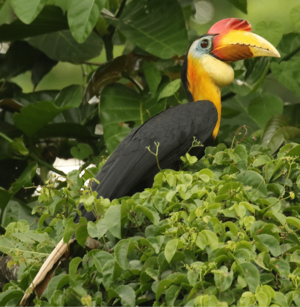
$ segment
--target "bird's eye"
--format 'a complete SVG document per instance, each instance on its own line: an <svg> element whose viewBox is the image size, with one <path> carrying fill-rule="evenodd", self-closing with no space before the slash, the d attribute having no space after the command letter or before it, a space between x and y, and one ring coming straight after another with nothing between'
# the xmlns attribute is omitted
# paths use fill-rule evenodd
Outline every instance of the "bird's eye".
<svg viewBox="0 0 300 307"><path fill-rule="evenodd" d="M203 48L207 48L209 44L209 43L208 39L203 39L201 42L201 47Z"/></svg>

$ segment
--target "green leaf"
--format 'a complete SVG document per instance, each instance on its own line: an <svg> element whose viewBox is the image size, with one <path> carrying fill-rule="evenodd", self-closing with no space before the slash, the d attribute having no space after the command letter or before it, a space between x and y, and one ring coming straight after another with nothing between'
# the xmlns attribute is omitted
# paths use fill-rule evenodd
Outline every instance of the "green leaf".
<svg viewBox="0 0 300 307"><path fill-rule="evenodd" d="M134 306L136 305L135 300L135 291L130 286L126 285L124 285L117 287L115 290L121 299L121 302L122 306L127 306L129 307Z"/></svg>
<svg viewBox="0 0 300 307"><path fill-rule="evenodd" d="M277 115L279 116L273 116L268 122L263 132L260 142L263 145L267 145L270 141L275 133L278 129L289 125L289 120L286 116L282 115Z"/></svg>
<svg viewBox="0 0 300 307"><path fill-rule="evenodd" d="M26 135L31 136L38 132L38 131L59 114L65 110L74 107L79 106L73 105L73 101L69 101L68 104L61 107L57 107L55 103L51 101L41 101L35 104L30 104L26 106L21 109L20 113L15 113L14 116L15 125L25 133Z"/></svg>
<svg viewBox="0 0 300 307"><path fill-rule="evenodd" d="M140 96L137 92L121 84L116 84L108 86L104 89L101 95L101 105L99 105L100 111L100 118L103 125L103 129L105 141L109 154L114 150L123 138L130 132L130 128L126 124L126 122L134 122L134 127L141 125L149 118L149 113L151 117L164 110L165 108L165 103L161 102L157 103L154 98L149 100L149 97Z"/></svg>
<svg viewBox="0 0 300 307"><path fill-rule="evenodd" d="M300 129L295 127L290 126L286 126L286 127L279 128L274 134L269 143L268 142L268 147L272 150L272 154L273 153L278 150L281 145L286 141L292 140L300 137Z"/></svg>
<svg viewBox="0 0 300 307"><path fill-rule="evenodd" d="M258 270L253 264L245 262L240 264L243 270L244 274L244 276L248 284L249 290L253 293L255 293L255 291L260 282L260 275Z"/></svg>
<svg viewBox="0 0 300 307"><path fill-rule="evenodd" d="M232 4L238 9L244 13L247 14L247 0L227 0Z"/></svg>
<svg viewBox="0 0 300 307"><path fill-rule="evenodd" d="M166 279L161 281L160 281L157 288L156 295L156 300L158 301L162 294L173 282L172 280Z"/></svg>
<svg viewBox="0 0 300 307"><path fill-rule="evenodd" d="M287 223L299 229L300 229L300 219L299 219L295 217L287 217L286 220Z"/></svg>
<svg viewBox="0 0 300 307"><path fill-rule="evenodd" d="M68 106L79 107L82 101L83 90L82 86L78 85L70 85L70 86L63 88L56 97L55 99L55 103L57 107L63 107Z"/></svg>
<svg viewBox="0 0 300 307"><path fill-rule="evenodd" d="M177 1L169 0L162 1L158 0L146 1L148 0L134 0L127 4L119 20L113 19L109 16L105 16L110 22L117 26L119 31L129 40L134 44L154 55L164 59L168 59L175 55L181 55L185 54L188 43L186 27L181 7Z"/></svg>
<svg viewBox="0 0 300 307"><path fill-rule="evenodd" d="M47 287L47 297L49 302L51 301L53 296L54 296L56 290L59 290L69 283L69 275L65 274L61 274L61 275L56 276L51 279Z"/></svg>
<svg viewBox="0 0 300 307"><path fill-rule="evenodd" d="M299 5L291 9L290 14L290 18L295 27L297 31L300 31L300 19L299 17L300 7Z"/></svg>
<svg viewBox="0 0 300 307"><path fill-rule="evenodd" d="M39 83L47 73L49 73L53 67L57 64L57 61L55 61L51 59L46 55L42 53L37 57L35 62L32 68L32 71L31 80L35 88L36 88Z"/></svg>
<svg viewBox="0 0 300 307"><path fill-rule="evenodd" d="M9 48L4 58L1 62L0 71L0 78L10 79L11 78L25 72L26 71L32 69L37 57L41 54L40 52L28 44L29 43L17 41L12 44Z"/></svg>
<svg viewBox="0 0 300 307"><path fill-rule="evenodd" d="M82 143L78 143L77 145L71 148L70 152L73 157L79 159L79 160L83 160L87 158L91 155L93 154L93 150L90 146L90 145Z"/></svg>
<svg viewBox="0 0 300 307"><path fill-rule="evenodd" d="M165 298L166 296L166 302L167 306L171 306L173 307L176 299L178 296L180 292L181 288L177 286L173 285L171 285L166 292Z"/></svg>
<svg viewBox="0 0 300 307"><path fill-rule="evenodd" d="M67 14L68 18L68 23L72 34L78 43L83 43L90 34L95 26L101 12L107 0L89 0L85 1L77 0L73 0L69 2Z"/></svg>
<svg viewBox="0 0 300 307"><path fill-rule="evenodd" d="M161 81L162 77L156 66L154 62L144 62L143 67L143 69L146 79L148 85L153 98L155 96L156 92Z"/></svg>
<svg viewBox="0 0 300 307"><path fill-rule="evenodd" d="M12 184L10 189L9 192L11 192L13 194L17 193L21 188L28 186L32 186L32 179L36 173L36 172L38 165L36 162L30 162L28 165L17 180L17 181Z"/></svg>
<svg viewBox="0 0 300 307"><path fill-rule="evenodd" d="M104 219L108 229L111 233L114 236L119 239L121 239L121 205L111 205L106 212L105 215Z"/></svg>
<svg viewBox="0 0 300 307"><path fill-rule="evenodd" d="M127 239L119 241L115 247L115 254L116 260L122 269L127 270L128 268L129 263L127 257L127 256L131 242L131 239Z"/></svg>
<svg viewBox="0 0 300 307"><path fill-rule="evenodd" d="M40 12L43 8L47 1L45 0L28 0L26 1L26 5L24 5L24 1L20 0L11 0L11 4L13 9L15 13L21 21L27 24L31 23Z"/></svg>
<svg viewBox="0 0 300 307"><path fill-rule="evenodd" d="M280 248L278 240L271 235L267 234L260 234L262 235L257 235L257 236L262 244L269 250L273 256L277 257L282 254L282 252Z"/></svg>
<svg viewBox="0 0 300 307"><path fill-rule="evenodd" d="M264 128L269 120L270 120L272 116L278 115L282 114L283 110L283 103L281 99L277 96L273 96L261 95L257 97L253 99L252 99L248 107L248 111L249 113L254 119L259 126L260 128Z"/></svg>
<svg viewBox="0 0 300 307"><path fill-rule="evenodd" d="M207 239L207 241L212 251L213 250L214 250L218 248L218 236L217 238L216 234L209 230L202 230L201 233L205 235Z"/></svg>
<svg viewBox="0 0 300 307"><path fill-rule="evenodd" d="M166 260L170 263L173 257L177 250L178 243L178 239L172 239L167 243L165 248L164 253Z"/></svg>
<svg viewBox="0 0 300 307"><path fill-rule="evenodd" d="M75 257L77 258L74 258L70 261L69 266L69 275L70 279L74 282L76 281L77 270L79 265L82 261L83 260L79 257Z"/></svg>
<svg viewBox="0 0 300 307"><path fill-rule="evenodd" d="M78 64L95 57L99 55L101 51L102 47L102 43L100 39L96 33L92 32L90 36L86 40L84 43L80 44L75 40L69 30L61 30L61 31L40 35L27 39L29 44L45 53L48 57L54 60L58 61L76 63ZM58 48L55 46L61 46Z"/></svg>
<svg viewBox="0 0 300 307"><path fill-rule="evenodd" d="M137 212L141 212L142 213L156 226L159 222L160 219L159 216L158 212L151 206L149 205L137 205L135 209Z"/></svg>
<svg viewBox="0 0 300 307"><path fill-rule="evenodd" d="M15 138L13 142L10 143L10 147L14 150L14 152L20 155L27 156L29 154L29 150L26 147L22 138Z"/></svg>
<svg viewBox="0 0 300 307"><path fill-rule="evenodd" d="M242 173L237 176L237 180L245 185L250 186L253 188L251 189L256 189L260 191L262 193L266 195L267 193L266 185L263 177L259 174L258 173L251 170Z"/></svg>
<svg viewBox="0 0 300 307"><path fill-rule="evenodd" d="M53 6L49 6L47 5L35 19L33 22L27 25L18 19L9 24L2 24L0 27L0 41L12 41L21 40L26 38L35 36L47 33L68 29L67 19L60 8ZM23 4L24 7L28 7L27 6ZM25 2L19 0L19 2Z"/></svg>
<svg viewBox="0 0 300 307"><path fill-rule="evenodd" d="M283 35L283 27L281 22L277 20L273 20L271 21L262 21L256 24L254 32L264 38L276 47L280 41Z"/></svg>
<svg viewBox="0 0 300 307"><path fill-rule="evenodd" d="M230 288L231 285L233 280L233 271L230 271L225 278L221 284L220 288L220 292L223 292Z"/></svg>
<svg viewBox="0 0 300 307"><path fill-rule="evenodd" d="M177 79L172 81L164 87L164 88L160 93L157 99L157 101L158 101L164 98L169 97L175 94L180 87L181 83L181 80L179 79Z"/></svg>
<svg viewBox="0 0 300 307"><path fill-rule="evenodd" d="M87 229L87 220L83 217L81 217L80 220L79 225L76 230L75 233L75 237L78 243L82 246L84 246L86 242L87 238L89 235Z"/></svg>
<svg viewBox="0 0 300 307"><path fill-rule="evenodd" d="M92 238L96 238L100 239L107 231L108 229L105 223L105 220L103 219L101 219L94 222L89 221L88 224L87 229L89 234Z"/></svg>
<svg viewBox="0 0 300 307"><path fill-rule="evenodd" d="M0 305L2 306L6 306L7 303L13 299L17 298L20 301L23 295L21 290L14 289L10 289L6 291L1 293L0 296ZM12 304L11 306L13 306Z"/></svg>

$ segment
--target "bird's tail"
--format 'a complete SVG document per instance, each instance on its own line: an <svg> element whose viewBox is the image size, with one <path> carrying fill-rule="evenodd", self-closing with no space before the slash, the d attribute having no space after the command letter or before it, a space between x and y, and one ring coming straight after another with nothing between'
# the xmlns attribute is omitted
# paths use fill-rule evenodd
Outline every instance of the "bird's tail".
<svg viewBox="0 0 300 307"><path fill-rule="evenodd" d="M42 266L30 286L26 291L20 303L20 306L27 306L31 301L35 297L35 292L39 298L46 288L48 284L54 275L55 271L59 264L61 259L64 255L67 250L69 245L75 240L71 239L68 244L63 242L63 238L56 246Z"/></svg>

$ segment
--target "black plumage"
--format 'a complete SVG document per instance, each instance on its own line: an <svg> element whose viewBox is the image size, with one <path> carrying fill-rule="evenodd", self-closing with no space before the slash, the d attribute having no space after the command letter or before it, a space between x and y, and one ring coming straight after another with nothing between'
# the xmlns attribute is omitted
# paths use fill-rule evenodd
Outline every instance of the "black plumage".
<svg viewBox="0 0 300 307"><path fill-rule="evenodd" d="M154 177L159 171L156 158L146 147L150 146L151 152L156 152L156 147L155 142L160 144L158 151L159 166L163 169L170 169L179 170L180 164L180 157L186 153L191 147L194 137L203 144L206 145L212 140L212 133L215 127L218 116L216 108L212 102L206 100L187 103L166 110L150 119L138 128L132 130L130 134L124 139L113 153L99 172L96 177L100 184L93 182L92 189L105 198L113 199L131 195L144 189L152 186ZM196 155L199 159L203 154L204 147L196 147L192 149L191 154ZM95 220L94 214L82 208L82 216L90 220ZM79 221L79 216L76 216L75 221Z"/></svg>

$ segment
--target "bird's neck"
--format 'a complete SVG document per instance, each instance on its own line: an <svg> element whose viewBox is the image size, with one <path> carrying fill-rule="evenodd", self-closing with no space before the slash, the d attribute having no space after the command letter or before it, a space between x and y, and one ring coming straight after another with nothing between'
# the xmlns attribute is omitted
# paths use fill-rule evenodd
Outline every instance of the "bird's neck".
<svg viewBox="0 0 300 307"><path fill-rule="evenodd" d="M212 102L215 106L217 110L218 115L218 119L212 135L216 138L219 130L221 117L221 87L227 85L231 83L233 79L233 70L229 65L222 62L216 59L209 55L206 55L200 58L188 56L187 78L188 84L188 89L192 96L194 101L204 100L208 100Z"/></svg>

